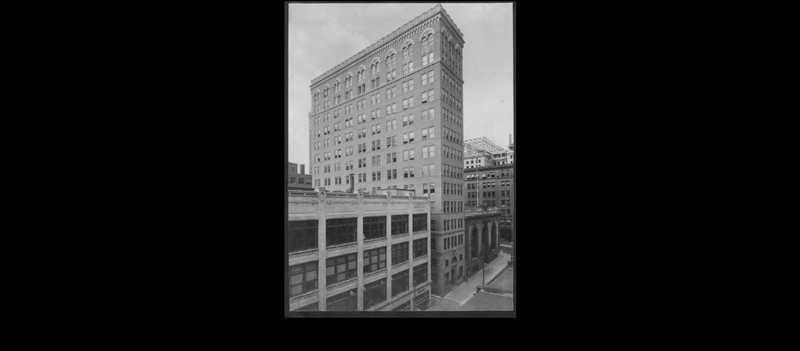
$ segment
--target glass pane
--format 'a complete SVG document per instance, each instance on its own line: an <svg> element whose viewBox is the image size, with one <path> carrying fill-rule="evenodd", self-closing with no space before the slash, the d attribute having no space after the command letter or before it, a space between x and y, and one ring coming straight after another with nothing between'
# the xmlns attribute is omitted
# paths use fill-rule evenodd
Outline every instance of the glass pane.
<svg viewBox="0 0 800 351"><path fill-rule="evenodd" d="M315 270L306 273L306 280L316 280L317 278L317 271Z"/></svg>
<svg viewBox="0 0 800 351"><path fill-rule="evenodd" d="M339 272L344 272L346 269L346 264L339 264L336 271Z"/></svg>
<svg viewBox="0 0 800 351"><path fill-rule="evenodd" d="M301 274L297 275L292 275L291 278L291 285L295 285L299 284L303 282L303 275Z"/></svg>
<svg viewBox="0 0 800 351"><path fill-rule="evenodd" d="M326 275L329 276L331 276L335 274L335 268L334 266L331 266L327 267Z"/></svg>
<svg viewBox="0 0 800 351"><path fill-rule="evenodd" d="M293 286L292 285L290 294L293 295L294 295L298 294L302 292L302 286L298 285L299 286Z"/></svg>
<svg viewBox="0 0 800 351"><path fill-rule="evenodd" d="M356 261L352 261L348 264L348 268L351 270L356 269L356 265L357 263Z"/></svg>

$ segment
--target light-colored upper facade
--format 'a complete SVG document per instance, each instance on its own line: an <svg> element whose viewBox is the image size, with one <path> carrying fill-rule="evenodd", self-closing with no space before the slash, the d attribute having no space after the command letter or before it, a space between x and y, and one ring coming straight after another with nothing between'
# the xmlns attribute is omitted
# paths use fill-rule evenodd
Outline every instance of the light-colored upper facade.
<svg viewBox="0 0 800 351"><path fill-rule="evenodd" d="M314 187L333 190L370 192L374 190L390 188L413 189L417 195L428 195L432 202L433 229L440 232L463 231L463 159L462 50L464 43L461 33L441 6L437 5L359 53L313 80L310 87L312 111L309 115L310 151L310 169Z"/></svg>

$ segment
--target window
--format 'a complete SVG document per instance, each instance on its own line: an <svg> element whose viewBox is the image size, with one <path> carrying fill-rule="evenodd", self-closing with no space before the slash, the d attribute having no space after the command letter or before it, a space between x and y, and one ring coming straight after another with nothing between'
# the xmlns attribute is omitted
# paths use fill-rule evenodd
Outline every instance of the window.
<svg viewBox="0 0 800 351"><path fill-rule="evenodd" d="M428 240L427 238L424 238L420 239L414 240L414 246L413 248L414 252L414 256L413 256L415 259L419 257L426 256L428 251Z"/></svg>
<svg viewBox="0 0 800 351"><path fill-rule="evenodd" d="M403 292L407 291L409 288L409 273L408 269L403 271L392 275L392 298Z"/></svg>
<svg viewBox="0 0 800 351"><path fill-rule="evenodd" d="M368 273L377 271L381 269L386 268L386 248L384 247L364 251L364 265L363 269L364 273Z"/></svg>
<svg viewBox="0 0 800 351"><path fill-rule="evenodd" d="M393 309L392 311L410 311L411 309L411 301L409 301ZM394 284L393 286L393 291L394 289Z"/></svg>
<svg viewBox="0 0 800 351"><path fill-rule="evenodd" d="M326 224L326 243L327 247L343 244L355 242L356 240L357 222L357 218L344 218L340 219L327 219Z"/></svg>
<svg viewBox="0 0 800 351"><path fill-rule="evenodd" d="M392 223L391 234L393 235L408 234L409 229L408 226L408 215L392 215L391 218Z"/></svg>
<svg viewBox="0 0 800 351"><path fill-rule="evenodd" d="M418 266L414 267L413 272L414 286L416 286L425 282L428 280L427 277L428 264L426 263L425 263Z"/></svg>
<svg viewBox="0 0 800 351"><path fill-rule="evenodd" d="M344 255L327 259L327 286L353 278L357 276L357 253L351 253L353 254Z"/></svg>
<svg viewBox="0 0 800 351"><path fill-rule="evenodd" d="M289 252L295 252L317 248L318 228L318 220L308 220L306 221L289 221Z"/></svg>
<svg viewBox="0 0 800 351"><path fill-rule="evenodd" d="M317 261L315 261L290 267L290 295L295 296L317 289L318 285L317 272Z"/></svg>
<svg viewBox="0 0 800 351"><path fill-rule="evenodd" d="M385 278L368 284L365 284L364 289L364 309L367 309L380 303L386 301L387 295L387 285L386 287L387 279Z"/></svg>
<svg viewBox="0 0 800 351"><path fill-rule="evenodd" d="M413 232L423 231L427 230L427 214L413 214Z"/></svg>
<svg viewBox="0 0 800 351"><path fill-rule="evenodd" d="M409 261L409 245L408 241L403 243L397 244L392 245L392 266Z"/></svg>
<svg viewBox="0 0 800 351"><path fill-rule="evenodd" d="M317 302L301 307L291 311L293 312L310 311L318 311L319 309L318 304L319 306L318 302Z"/></svg>
<svg viewBox="0 0 800 351"><path fill-rule="evenodd" d="M365 239L386 238L386 216L376 216L374 217L363 217L363 231Z"/></svg>
<svg viewBox="0 0 800 351"><path fill-rule="evenodd" d="M353 289L327 298L327 311L356 311L358 299L357 294L357 289Z"/></svg>

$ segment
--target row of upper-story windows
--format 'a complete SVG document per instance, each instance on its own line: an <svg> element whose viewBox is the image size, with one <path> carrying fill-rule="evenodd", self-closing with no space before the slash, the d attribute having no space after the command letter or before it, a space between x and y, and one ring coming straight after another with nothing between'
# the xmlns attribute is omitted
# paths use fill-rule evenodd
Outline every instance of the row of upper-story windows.
<svg viewBox="0 0 800 351"><path fill-rule="evenodd" d="M463 212L463 202L459 201L443 201L443 213L458 213Z"/></svg>
<svg viewBox="0 0 800 351"><path fill-rule="evenodd" d="M461 145L462 137L462 135L448 128L443 126L442 129L442 137L445 139L458 145Z"/></svg>
<svg viewBox="0 0 800 351"><path fill-rule="evenodd" d="M460 48L449 35L447 35L446 31L443 31L441 37L441 56L443 62L460 76L462 76L462 52Z"/></svg>
<svg viewBox="0 0 800 351"><path fill-rule="evenodd" d="M512 170L508 169L510 170L491 171L479 173L471 173L466 175L466 180L481 179L489 179L499 177L508 177L512 176ZM510 181L504 181L500 183L508 182L506 186L510 186Z"/></svg>
<svg viewBox="0 0 800 351"><path fill-rule="evenodd" d="M445 121L452 123L458 127L462 127L462 120L461 116L448 110L444 108L442 108L442 115L443 115L442 119Z"/></svg>
<svg viewBox="0 0 800 351"><path fill-rule="evenodd" d="M452 178L461 179L462 175L462 169L461 167L453 166L448 164L444 164L442 165L443 169L443 176Z"/></svg>
<svg viewBox="0 0 800 351"><path fill-rule="evenodd" d="M343 143L341 136L335 136L332 138L326 139L321 142L314 142L311 147L316 150L334 145L338 145ZM420 141L432 140L436 138L436 126L421 128ZM461 151L457 150L445 145L443 147L444 157L460 161ZM417 131L411 131L402 134L402 144L408 144L413 143L416 139ZM386 148L398 146L397 135L386 137ZM433 157L434 146L423 147L423 158ZM381 150L381 142L382 138L371 140L372 151ZM315 154L313 159L317 162L328 160L327 152L322 154ZM377 124L370 127L372 135L380 134L381 124ZM357 139L367 138L366 127L356 131L358 135ZM367 152L366 142L358 144L358 153ZM344 148L344 156L352 155L353 151L352 145ZM396 129L396 119L387 123L387 128L391 130ZM353 133L346 133L344 142L349 142L354 140ZM334 151L334 158L341 158L341 148Z"/></svg>
<svg viewBox="0 0 800 351"><path fill-rule="evenodd" d="M386 82L388 83L397 77L397 56L402 56L401 62L403 75L414 72L414 65L416 61L414 55L414 46L413 42L408 42L402 47L400 55L393 50L389 50L384 58L384 62L386 69ZM427 32L420 38L421 48L420 49L422 68L434 62L433 39L433 33ZM370 88L373 89L380 87L381 69L382 65L380 59L374 59L370 65ZM366 80L366 70L363 66L356 70L355 77L359 83L356 91L359 96L367 91L365 83L361 83ZM342 88L337 77L332 93L328 86L322 89L322 98L324 99L342 91ZM345 102L354 96L349 95L352 84L353 72L346 73L344 88L347 91L345 95ZM319 89L313 95L313 103L316 105L320 100ZM326 109L331 106L328 102L322 106L322 109ZM335 105L342 101L336 99L333 103ZM314 111L319 113L319 107ZM341 95L336 95L337 98Z"/></svg>
<svg viewBox="0 0 800 351"><path fill-rule="evenodd" d="M457 111L462 112L462 105L460 99L457 98L445 90L442 90L442 100L449 104L450 106L454 107Z"/></svg>
<svg viewBox="0 0 800 351"><path fill-rule="evenodd" d="M432 89L421 92L421 105L435 100L435 90ZM403 110L414 107L415 96L409 96L401 101ZM386 89L386 97L387 101L397 96L397 85ZM397 113L398 108L396 102L386 106L386 116ZM403 89L404 93L413 91L413 79L403 82ZM380 103L381 94L377 93L370 96L370 101L373 106ZM356 110L361 110L365 108L366 104L366 99L362 99L356 102ZM426 77L430 76L430 81L433 81L433 70L423 75L423 86L427 84ZM380 109L371 111L370 115L372 119L380 118ZM345 106L344 113L346 115L352 112L353 103ZM330 121L331 114L324 114L321 119L322 123L326 123ZM338 109L333 112L333 119L340 117L341 109ZM320 123L320 116L314 117L313 124L317 127ZM346 121L345 128L349 128L350 124ZM359 119L360 124L367 119ZM363 114L358 117L363 117Z"/></svg>
<svg viewBox="0 0 800 351"><path fill-rule="evenodd" d="M443 193L446 195L462 195L463 189L463 184L459 184L443 182Z"/></svg>
<svg viewBox="0 0 800 351"><path fill-rule="evenodd" d="M461 90L461 84L458 83L451 75L446 73L445 70L442 70L442 74L443 82L444 86L449 88L456 92L460 97L462 93Z"/></svg>
<svg viewBox="0 0 800 351"><path fill-rule="evenodd" d="M443 145L442 155L445 158L457 161L462 161L462 153L460 150L450 147L446 145Z"/></svg>

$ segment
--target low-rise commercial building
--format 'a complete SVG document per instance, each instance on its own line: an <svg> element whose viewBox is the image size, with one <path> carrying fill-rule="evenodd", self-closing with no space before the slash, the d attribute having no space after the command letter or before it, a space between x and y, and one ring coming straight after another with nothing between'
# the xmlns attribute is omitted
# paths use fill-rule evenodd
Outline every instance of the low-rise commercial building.
<svg viewBox="0 0 800 351"><path fill-rule="evenodd" d="M333 193L300 191L290 191L288 198L289 222L288 232L289 268L289 311L418 311L429 307L431 278L430 263L430 201L428 197L410 195Z"/></svg>

